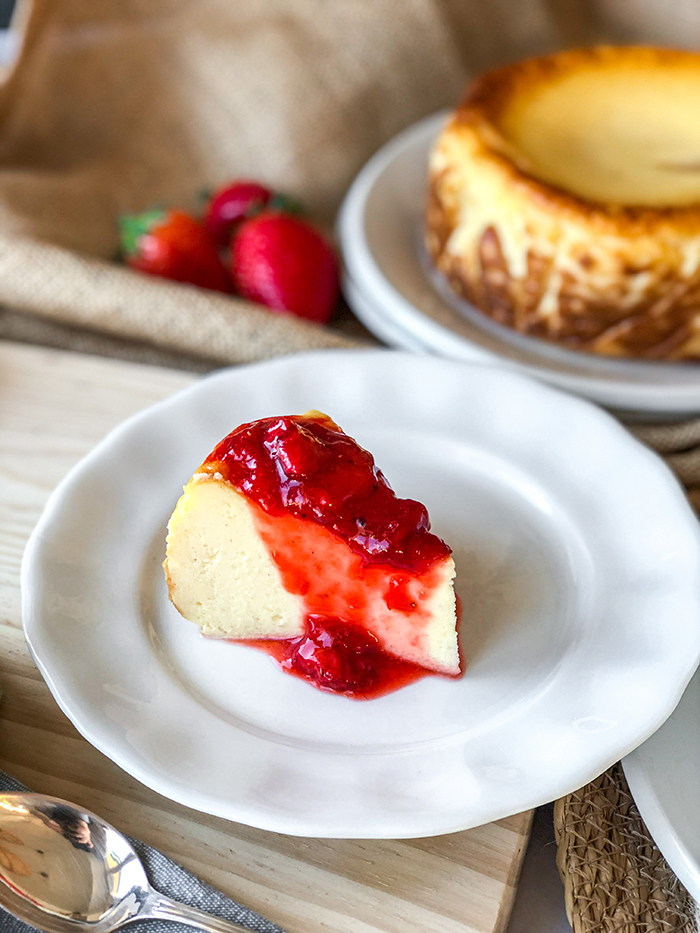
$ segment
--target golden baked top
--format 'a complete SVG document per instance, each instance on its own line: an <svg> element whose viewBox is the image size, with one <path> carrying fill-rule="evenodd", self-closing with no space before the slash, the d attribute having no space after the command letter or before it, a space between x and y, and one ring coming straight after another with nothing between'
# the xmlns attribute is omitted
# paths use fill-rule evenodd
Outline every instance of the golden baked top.
<svg viewBox="0 0 700 933"><path fill-rule="evenodd" d="M522 174L585 200L603 205L645 208L683 208L700 203L700 56L691 52L643 47L602 47L572 51L511 65L477 79L456 118L479 126L483 142L512 163Z"/></svg>
<svg viewBox="0 0 700 933"><path fill-rule="evenodd" d="M434 142L430 157L425 243L437 269L446 276L453 289L494 320L521 333L554 341L569 347L619 356L700 360L700 53L643 47L601 47L563 52L507 66L474 80L465 99Z"/></svg>

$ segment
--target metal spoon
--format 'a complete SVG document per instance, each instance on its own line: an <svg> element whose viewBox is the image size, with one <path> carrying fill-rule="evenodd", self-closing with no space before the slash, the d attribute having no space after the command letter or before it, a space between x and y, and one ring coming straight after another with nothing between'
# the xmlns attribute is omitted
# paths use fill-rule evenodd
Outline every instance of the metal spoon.
<svg viewBox="0 0 700 933"><path fill-rule="evenodd" d="M48 933L78 933L80 929L98 933L108 933L134 920L161 919L183 922L209 933L251 933L248 929L165 897L151 887L142 864L128 840L112 826L94 814L57 798L28 793L0 793L0 905L20 919Z"/></svg>

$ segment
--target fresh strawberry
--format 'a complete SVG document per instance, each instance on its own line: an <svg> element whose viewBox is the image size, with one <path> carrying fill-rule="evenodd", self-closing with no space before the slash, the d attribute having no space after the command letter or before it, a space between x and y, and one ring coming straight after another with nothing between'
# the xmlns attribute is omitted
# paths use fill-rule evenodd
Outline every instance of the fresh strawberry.
<svg viewBox="0 0 700 933"><path fill-rule="evenodd" d="M272 192L261 184L251 181L236 181L226 186L215 193L209 202L205 218L206 227L217 245L223 248L228 245L234 226L242 220L265 207L272 197Z"/></svg>
<svg viewBox="0 0 700 933"><path fill-rule="evenodd" d="M231 273L236 290L244 297L261 303L278 312L286 312L321 323L326 323L331 317L339 290L338 264L333 250L319 232L302 220L280 212L266 211L243 222L234 236L231 249Z"/></svg>
<svg viewBox="0 0 700 933"><path fill-rule="evenodd" d="M215 247L203 225L192 216L180 210L154 210L136 215L125 215L120 218L121 243L123 256L129 266L144 272L218 291L231 292L231 283Z"/></svg>

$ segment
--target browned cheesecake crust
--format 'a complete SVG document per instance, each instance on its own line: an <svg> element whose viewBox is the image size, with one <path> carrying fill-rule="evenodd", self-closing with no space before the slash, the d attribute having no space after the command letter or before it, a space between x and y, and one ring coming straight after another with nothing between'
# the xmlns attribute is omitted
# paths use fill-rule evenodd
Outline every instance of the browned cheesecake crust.
<svg viewBox="0 0 700 933"><path fill-rule="evenodd" d="M538 95L574 76L600 73L614 95L617 80L623 95L628 82L634 88L670 72L680 86L698 87L697 117L700 121L700 55L683 51L636 47L573 50L508 66L478 78L436 142L430 159L426 244L436 266L447 277L453 289L498 322L525 334L555 341L567 347L620 356L678 360L700 360L700 200L677 204L634 204L594 199L551 182L509 131ZM662 183L673 183L672 172L683 173L681 197L693 198L693 173L700 175L700 148L695 164L691 158L663 169ZM581 186L590 186L590 179L582 177ZM577 120L574 106L570 120Z"/></svg>

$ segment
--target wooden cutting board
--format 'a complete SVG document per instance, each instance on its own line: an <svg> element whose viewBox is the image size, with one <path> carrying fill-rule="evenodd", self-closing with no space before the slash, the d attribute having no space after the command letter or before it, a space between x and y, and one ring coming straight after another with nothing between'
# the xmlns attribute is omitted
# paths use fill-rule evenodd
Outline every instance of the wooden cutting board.
<svg viewBox="0 0 700 933"><path fill-rule="evenodd" d="M173 371L52 350L0 343L0 617L0 766L37 791L64 797L106 817L117 827L152 844L224 892L270 918L292 933L501 933L508 920L532 816L527 812L462 833L407 841L323 840L278 835L204 815L165 799L130 777L81 737L55 703L28 653L21 628L19 575L22 550L50 492L71 467L122 419L190 384L193 376Z"/></svg>

